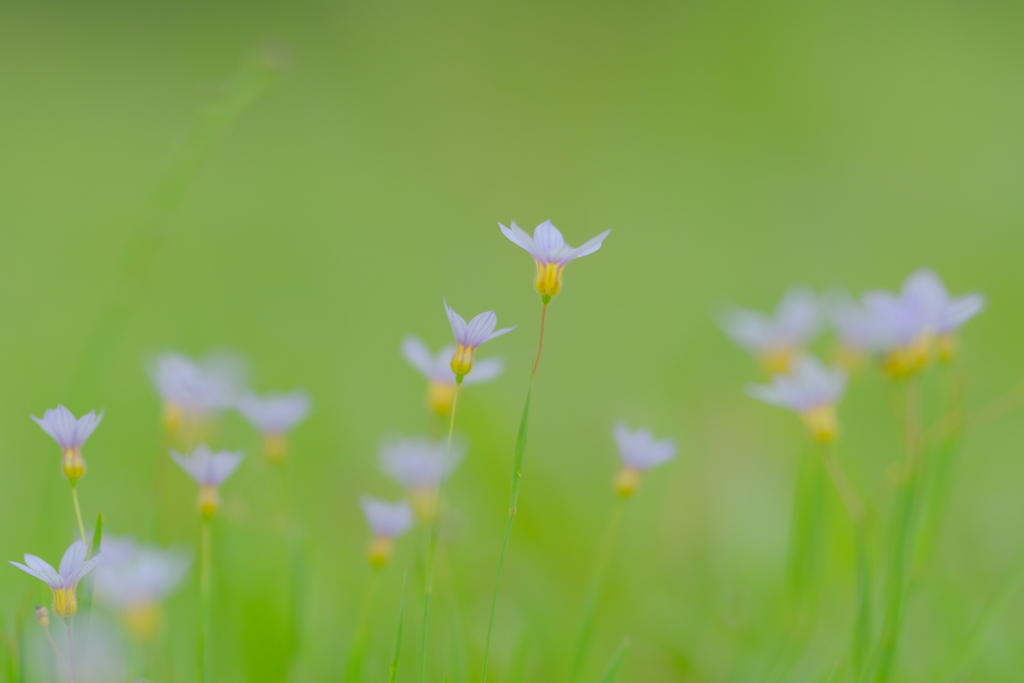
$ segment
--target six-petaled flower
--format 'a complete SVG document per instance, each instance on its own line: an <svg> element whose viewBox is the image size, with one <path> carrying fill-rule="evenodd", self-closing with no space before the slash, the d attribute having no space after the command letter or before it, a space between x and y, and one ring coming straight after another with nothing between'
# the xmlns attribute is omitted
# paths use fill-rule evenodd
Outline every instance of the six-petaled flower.
<svg viewBox="0 0 1024 683"><path fill-rule="evenodd" d="M528 252L535 262L536 270L536 289L546 303L561 291L563 270L567 263L573 260L593 253L600 249L605 238L610 234L610 230L605 231L576 248L566 244L560 231L548 220L537 226L532 237L513 221L510 228L499 223L501 231L508 239Z"/></svg>
<svg viewBox="0 0 1024 683"><path fill-rule="evenodd" d="M241 452L224 450L215 452L204 444L200 444L190 454L186 455L172 449L169 454L200 486L198 504L200 512L205 519L212 518L219 506L219 488L223 483L236 469L244 457Z"/></svg>
<svg viewBox="0 0 1024 683"><path fill-rule="evenodd" d="M846 389L847 375L843 370L828 368L812 356L803 356L794 363L790 373L774 375L769 385L748 385L747 390L748 395L764 402L794 411L801 416L811 436L819 442L828 443L834 441L838 434L838 420L834 408Z"/></svg>
<svg viewBox="0 0 1024 683"><path fill-rule="evenodd" d="M672 459L676 452L675 442L671 439L656 440L650 430L643 428L631 431L625 423L617 423L612 430L619 452L622 466L615 480L615 490L621 497L629 497L635 492L639 485L643 473Z"/></svg>
<svg viewBox="0 0 1024 683"><path fill-rule="evenodd" d="M455 354L456 347L452 345L446 346L434 354L418 336L408 335L402 342L402 354L406 361L421 373L428 380L427 404L430 409L442 416L450 412L456 389L456 377L451 367L451 360ZM503 363L498 357L474 361L472 374L466 376L463 381L465 385L482 383L498 377L503 369Z"/></svg>
<svg viewBox="0 0 1024 683"><path fill-rule="evenodd" d="M484 343L513 330L515 326L495 331L497 317L493 310L479 314L468 323L444 301L445 308L457 345L450 362L450 368L455 375L457 383L472 370L475 350Z"/></svg>
<svg viewBox="0 0 1024 683"><path fill-rule="evenodd" d="M821 328L820 304L815 293L805 288L799 287L790 290L785 294L772 314L735 307L720 318L720 326L737 344L756 355L769 375L787 371L793 361L816 336Z"/></svg>
<svg viewBox="0 0 1024 683"><path fill-rule="evenodd" d="M270 462L282 462L288 453L288 443L287 434L307 417L311 409L312 402L308 394L300 389L286 394L270 393L261 396L248 393L239 398L236 404L237 409L263 436L264 453Z"/></svg>
<svg viewBox="0 0 1024 683"><path fill-rule="evenodd" d="M450 476L465 457L466 449L462 441L456 438L446 459L447 446L445 441L437 441L421 438L403 438L388 440L381 447L381 468L406 490L415 513L421 520L432 520L437 511L437 491L442 479Z"/></svg>
<svg viewBox="0 0 1024 683"><path fill-rule="evenodd" d="M103 418L103 410L98 415L92 411L76 419L72 413L60 404L57 408L45 411L43 418L31 417L39 426L58 443L62 452L62 472L73 485L85 474L86 466L81 454L82 446Z"/></svg>
<svg viewBox="0 0 1024 683"><path fill-rule="evenodd" d="M53 612L58 616L65 619L73 617L78 609L76 590L78 584L100 561L100 554L87 560L88 547L80 540L76 540L65 552L60 562L59 569L55 570L52 566L40 558L29 554L24 555L24 564L12 561L10 563L25 572L41 580L51 588L53 596Z"/></svg>
<svg viewBox="0 0 1024 683"><path fill-rule="evenodd" d="M360 499L360 505L373 536L368 554L371 565L380 567L387 563L393 553L394 540L406 532L413 525L414 519L413 511L408 501L388 502L364 494Z"/></svg>

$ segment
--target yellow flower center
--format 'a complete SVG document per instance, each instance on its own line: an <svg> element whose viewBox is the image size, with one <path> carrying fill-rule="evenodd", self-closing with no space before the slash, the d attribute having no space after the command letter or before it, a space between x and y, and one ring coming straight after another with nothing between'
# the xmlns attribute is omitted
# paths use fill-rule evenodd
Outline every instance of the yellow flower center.
<svg viewBox="0 0 1024 683"><path fill-rule="evenodd" d="M427 404L429 408L440 416L444 416L450 413L454 399L456 390L456 385L444 382L433 381L428 385L427 400Z"/></svg>
<svg viewBox="0 0 1024 683"><path fill-rule="evenodd" d="M121 617L127 632L139 641L146 642L151 641L159 631L162 624L162 610L156 602L146 602L130 606L122 612Z"/></svg>
<svg viewBox="0 0 1024 683"><path fill-rule="evenodd" d="M801 413L801 416L811 436L817 441L824 444L832 443L838 437L839 425L834 404L825 404Z"/></svg>
<svg viewBox="0 0 1024 683"><path fill-rule="evenodd" d="M628 466L623 466L615 477L614 484L615 493L624 498L632 496L636 491L640 485L642 473L635 468Z"/></svg>
<svg viewBox="0 0 1024 683"><path fill-rule="evenodd" d="M86 467L79 448L69 449L64 450L62 460L62 469L63 473L69 480L73 484L85 474Z"/></svg>
<svg viewBox="0 0 1024 683"><path fill-rule="evenodd" d="M835 362L849 374L857 372L862 368L865 358L865 353L861 350L847 344L840 344L835 352Z"/></svg>
<svg viewBox="0 0 1024 683"><path fill-rule="evenodd" d="M287 437L283 434L268 434L263 437L263 448L266 459L272 463L280 463L285 461L289 452L289 447Z"/></svg>
<svg viewBox="0 0 1024 683"><path fill-rule="evenodd" d="M428 523L432 522L437 512L438 505L437 494L437 490L432 487L424 487L410 491L409 496L410 504L416 517L423 522Z"/></svg>
<svg viewBox="0 0 1024 683"><path fill-rule="evenodd" d="M559 293L562 286L562 273L564 268L564 264L558 263L543 263L536 260L537 279L536 277L536 290L543 296L553 297Z"/></svg>
<svg viewBox="0 0 1024 683"><path fill-rule="evenodd" d="M368 552L368 557L371 565L376 568L380 568L387 564L393 554L394 544L393 539L389 537L377 536L371 542Z"/></svg>
<svg viewBox="0 0 1024 683"><path fill-rule="evenodd" d="M953 333L949 332L938 336L936 340L936 347L939 360L943 362L950 362L956 357L958 349L958 341L956 337Z"/></svg>
<svg viewBox="0 0 1024 683"><path fill-rule="evenodd" d="M760 358L761 364L768 376L773 376L779 374L785 374L789 372L797 355L797 350L791 347L785 346L781 346L768 349L762 352Z"/></svg>
<svg viewBox="0 0 1024 683"><path fill-rule="evenodd" d="M458 376L465 376L471 372L475 348L466 346L460 343L458 345L451 361L451 370Z"/></svg>
<svg viewBox="0 0 1024 683"><path fill-rule="evenodd" d="M218 509L220 501L219 492L217 486L205 485L201 485L198 500L198 507L200 512L204 519L211 519Z"/></svg>
<svg viewBox="0 0 1024 683"><path fill-rule="evenodd" d="M934 336L929 330L920 335L909 344L891 351L883 360L883 368L887 374L894 379L906 378L925 368L929 363L934 340Z"/></svg>
<svg viewBox="0 0 1024 683"><path fill-rule="evenodd" d="M162 419L163 425L168 435L175 435L181 427L184 420L184 409L180 404L169 401L164 404L163 408Z"/></svg>
<svg viewBox="0 0 1024 683"><path fill-rule="evenodd" d="M53 612L59 617L67 619L74 616L77 611L77 600L74 586L66 589L53 589Z"/></svg>

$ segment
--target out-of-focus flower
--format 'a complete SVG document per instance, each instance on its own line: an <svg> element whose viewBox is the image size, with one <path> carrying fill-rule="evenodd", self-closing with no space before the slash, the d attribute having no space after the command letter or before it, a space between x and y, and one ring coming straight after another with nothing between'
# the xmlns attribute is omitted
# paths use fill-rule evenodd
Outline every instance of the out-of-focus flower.
<svg viewBox="0 0 1024 683"><path fill-rule="evenodd" d="M73 485L85 474L86 466L81 454L82 446L103 418L103 410L98 415L92 411L76 419L72 413L60 404L56 409L46 410L43 418L31 417L39 426L58 443L62 451L62 472Z"/></svg>
<svg viewBox="0 0 1024 683"><path fill-rule="evenodd" d="M456 389L456 376L451 368L451 360L457 348L453 345L445 346L434 355L423 341L415 335L408 335L402 342L402 354L406 361L421 373L428 381L427 406L439 415L446 415L450 412ZM464 385L480 383L496 378L503 371L503 362L498 357L474 361L474 372L464 378Z"/></svg>
<svg viewBox="0 0 1024 683"><path fill-rule="evenodd" d="M453 441L446 467L445 462L447 447L446 441L435 441L425 438L402 438L386 441L381 447L381 466L384 472L406 489L413 509L417 517L426 521L432 520L437 511L437 493L442 477L447 478L456 470L465 455L466 449L462 441L457 439Z"/></svg>
<svg viewBox="0 0 1024 683"><path fill-rule="evenodd" d="M827 301L826 310L831 323L836 332L838 344L837 357L839 364L848 372L854 372L861 367L864 359L878 350L880 342L880 333L877 321L865 307L844 294L831 296Z"/></svg>
<svg viewBox="0 0 1024 683"><path fill-rule="evenodd" d="M508 239L528 252L535 261L536 269L536 288L546 303L561 291L563 269L568 262L593 253L600 249L605 238L610 234L611 230L606 230L577 248L566 244L560 231L548 220L537 226L532 237L513 221L510 228L499 223L501 231Z"/></svg>
<svg viewBox="0 0 1024 683"><path fill-rule="evenodd" d="M245 394L237 400L236 408L263 435L264 454L271 462L282 462L289 452L287 434L307 417L311 409L312 402L307 392L297 390L286 394L270 393L260 396L250 393Z"/></svg>
<svg viewBox="0 0 1024 683"><path fill-rule="evenodd" d="M199 510L205 519L210 519L216 512L219 506L219 488L228 477L234 472L244 457L241 452L223 450L214 453L206 444L199 444L188 456L171 449L170 456L201 486L198 501Z"/></svg>
<svg viewBox="0 0 1024 683"><path fill-rule="evenodd" d="M875 319L879 332L879 344L884 354L883 366L891 376L897 378L909 376L927 366L930 360L933 342L937 341L940 358L949 359L955 354L956 346L955 333L965 322L979 313L984 307L984 297L978 294L971 294L956 298L950 297L942 281L934 271L923 267L907 277L898 294L882 291L867 292L863 298L864 305Z"/></svg>
<svg viewBox="0 0 1024 683"><path fill-rule="evenodd" d="M628 497L634 494L638 487L643 473L672 459L676 452L676 443L671 439L655 440L651 431L643 428L634 431L622 422L614 425L613 434L619 450L622 467L616 477L614 484L616 492L623 497Z"/></svg>
<svg viewBox="0 0 1024 683"><path fill-rule="evenodd" d="M183 427L198 428L215 413L232 407L244 386L246 373L245 363L239 357L229 354L212 354L199 361L194 360L185 355L173 352L160 355L149 367L149 373L163 401L163 415L164 425L170 435L176 434Z"/></svg>
<svg viewBox="0 0 1024 683"><path fill-rule="evenodd" d="M498 320L493 310L477 315L467 324L464 319L445 303L445 308L457 345L450 362L450 368L455 375L457 383L472 370L475 350L484 343L513 330L515 326L494 331Z"/></svg>
<svg viewBox="0 0 1024 683"><path fill-rule="evenodd" d="M191 560L187 553L137 544L133 539L125 537L108 537L103 540L102 560L97 570L96 581L97 597L115 608L119 613L129 633L140 640L147 641L152 639L159 630L162 620L161 603L178 588L190 569Z"/></svg>
<svg viewBox="0 0 1024 683"><path fill-rule="evenodd" d="M53 612L58 616L65 619L73 617L77 611L76 589L78 584L100 561L100 555L86 561L87 547L81 540L77 540L65 551L57 571L41 558L28 554L24 556L25 564L12 561L10 563L25 572L41 580L51 588L53 595Z"/></svg>
<svg viewBox="0 0 1024 683"><path fill-rule="evenodd" d="M848 374L838 369L829 369L813 357L803 356L795 362L789 374L776 374L769 385L749 385L746 390L749 396L767 403L792 410L800 415L813 438L822 443L831 443L838 435L838 421L835 408L845 389Z"/></svg>
<svg viewBox="0 0 1024 683"><path fill-rule="evenodd" d="M371 565L375 567L382 567L389 561L393 553L394 540L405 533L412 526L414 519L412 508L406 500L390 503L365 494L360 499L360 504L373 536L368 554Z"/></svg>
<svg viewBox="0 0 1024 683"><path fill-rule="evenodd" d="M821 326L821 308L817 297L813 291L805 288L793 288L785 294L772 315L736 307L721 317L719 323L722 328L737 344L757 356L768 374L775 374L788 371L792 363L818 334Z"/></svg>

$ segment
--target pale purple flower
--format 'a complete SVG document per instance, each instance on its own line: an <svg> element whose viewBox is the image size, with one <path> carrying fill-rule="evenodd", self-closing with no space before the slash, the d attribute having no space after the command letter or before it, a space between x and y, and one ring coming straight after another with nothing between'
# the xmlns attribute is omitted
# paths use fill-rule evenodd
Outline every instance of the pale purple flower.
<svg viewBox="0 0 1024 683"><path fill-rule="evenodd" d="M455 386L457 378L451 368L451 360L457 348L453 345L444 346L435 355L420 338L414 335L409 335L402 341L401 352L406 361L417 370L430 382ZM465 377L463 384L467 385L485 382L495 378L500 375L503 369L503 361L497 357L474 361L473 372Z"/></svg>
<svg viewBox="0 0 1024 683"><path fill-rule="evenodd" d="M842 370L828 368L812 356L803 356L795 362L789 374L776 374L769 385L748 385L746 391L749 396L767 403L792 410L799 413L806 413L820 407L833 405L838 402L845 390L848 375Z"/></svg>
<svg viewBox="0 0 1024 683"><path fill-rule="evenodd" d="M25 564L12 561L10 563L25 572L43 581L52 589L54 597L54 612L61 618L71 618L77 610L77 602L75 591L78 584L100 561L100 555L86 561L87 547L81 540L77 540L67 549L62 558L58 570L40 558L29 554L24 555Z"/></svg>
<svg viewBox="0 0 1024 683"><path fill-rule="evenodd" d="M436 441L422 437L390 439L381 445L381 468L398 483L409 490L434 489L443 478L451 475L464 458L466 450L464 444L459 440L454 440L445 466L447 445L445 441Z"/></svg>
<svg viewBox="0 0 1024 683"><path fill-rule="evenodd" d="M236 356L228 354L212 354L199 361L194 360L185 355L171 352L160 356L148 367L151 377L165 403L174 405L184 410L201 414L226 409L233 405L245 383L246 370L244 362Z"/></svg>
<svg viewBox="0 0 1024 683"><path fill-rule="evenodd" d="M49 435L56 441L62 450L80 450L83 444L99 424L103 416L103 410L98 415L92 411L76 419L72 413L61 404L56 409L46 410L43 418L31 417L35 422Z"/></svg>
<svg viewBox="0 0 1024 683"><path fill-rule="evenodd" d="M401 501L390 503L365 494L360 499L360 504L368 524L375 537L396 538L406 532L414 523L413 509L407 501Z"/></svg>
<svg viewBox="0 0 1024 683"><path fill-rule="evenodd" d="M510 228L499 223L500 229L507 238L525 250L540 264L557 264L563 266L570 261L593 253L600 249L605 238L610 234L611 230L606 230L577 248L566 244L561 233L548 219L536 227L532 237L513 221Z"/></svg>
<svg viewBox="0 0 1024 683"><path fill-rule="evenodd" d="M103 538L103 551L96 578L97 595L119 609L128 609L161 602L181 585L191 566L191 560L188 554L181 551L167 550L154 546L140 545L128 537Z"/></svg>
<svg viewBox="0 0 1024 683"><path fill-rule="evenodd" d="M241 452L229 451L225 450L214 452L206 444L199 444L190 454L186 455L172 449L170 455L200 486L217 488L235 471L244 457Z"/></svg>
<svg viewBox="0 0 1024 683"><path fill-rule="evenodd" d="M675 456L676 450L675 442L671 439L655 440L651 431L643 428L631 431L625 423L619 423L614 426L613 432L623 465L634 470L642 472L662 464L670 460Z"/></svg>
<svg viewBox="0 0 1024 683"><path fill-rule="evenodd" d="M449 306L445 299L444 304L451 327L457 343L456 349L450 362L450 368L456 376L465 376L469 374L473 366L475 349L484 343L513 330L515 326L494 331L498 320L493 310L477 315L467 324L464 319Z"/></svg>
<svg viewBox="0 0 1024 683"><path fill-rule="evenodd" d="M266 435L281 435L290 431L307 417L311 409L311 399L305 391L297 390L286 394L270 393L260 396L250 393L245 394L238 399L236 408L257 430Z"/></svg>
<svg viewBox="0 0 1024 683"><path fill-rule="evenodd" d="M832 296L827 302L826 309L829 318L842 346L849 351L864 353L873 352L879 348L881 338L878 321L864 306L854 301L848 296L844 294Z"/></svg>
<svg viewBox="0 0 1024 683"><path fill-rule="evenodd" d="M813 291L805 288L794 288L785 293L772 315L736 307L721 317L719 323L722 328L738 345L751 352L762 355L783 351L790 352L801 349L816 337L821 327L821 308L817 297Z"/></svg>

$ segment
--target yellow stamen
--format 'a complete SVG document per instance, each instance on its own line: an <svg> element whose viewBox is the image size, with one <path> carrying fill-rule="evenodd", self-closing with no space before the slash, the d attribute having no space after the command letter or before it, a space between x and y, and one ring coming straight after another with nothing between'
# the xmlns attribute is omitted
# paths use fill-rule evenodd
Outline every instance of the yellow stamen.
<svg viewBox="0 0 1024 683"><path fill-rule="evenodd" d="M949 332L936 337L936 346L938 357L941 362L950 362L956 357L959 345L956 337L953 333Z"/></svg>
<svg viewBox="0 0 1024 683"><path fill-rule="evenodd" d="M146 602L130 606L122 612L121 617L126 630L138 641L149 642L156 636L162 625L162 610L156 602Z"/></svg>
<svg viewBox="0 0 1024 683"><path fill-rule="evenodd" d="M49 610L44 606L37 606L35 609L35 617L40 626L44 629L49 627Z"/></svg>
<svg viewBox="0 0 1024 683"><path fill-rule="evenodd" d="M465 376L471 371L473 362L473 356L475 351L475 347L468 347L460 343L458 345L451 361L451 370L458 376Z"/></svg>
<svg viewBox="0 0 1024 683"><path fill-rule="evenodd" d="M53 606L53 612L59 617L67 619L74 616L78 608L75 590L77 589L73 586L66 589L53 589L53 595L54 599Z"/></svg>
<svg viewBox="0 0 1024 683"><path fill-rule="evenodd" d="M536 269L537 273L536 282L536 290L543 296L552 297L558 294L562 286L562 274L565 264L559 263L544 263L536 261Z"/></svg>
<svg viewBox="0 0 1024 683"><path fill-rule="evenodd" d="M894 379L906 378L925 368L931 359L934 336L930 331L923 333L906 346L898 348L890 352L883 360L883 368L887 374Z"/></svg>
<svg viewBox="0 0 1024 683"><path fill-rule="evenodd" d="M426 523L432 522L437 512L438 503L436 490L429 487L412 490L409 494L410 504L417 519Z"/></svg>
<svg viewBox="0 0 1024 683"><path fill-rule="evenodd" d="M456 391L456 385L443 382L431 381L428 387L427 397L426 401L429 408L434 412L440 416L445 416L450 412Z"/></svg>
<svg viewBox="0 0 1024 683"><path fill-rule="evenodd" d="M286 460L289 452L289 446L287 438L284 434L268 434L263 437L263 448L266 459L272 463L280 463Z"/></svg>
<svg viewBox="0 0 1024 683"><path fill-rule="evenodd" d="M642 473L638 469L628 466L623 466L615 477L614 484L614 488L616 492L620 497L627 498L633 495L640 485Z"/></svg>
<svg viewBox="0 0 1024 683"><path fill-rule="evenodd" d="M834 405L826 404L801 413L805 425L813 438L820 443L826 444L831 443L837 438L839 431L839 424Z"/></svg>
<svg viewBox="0 0 1024 683"><path fill-rule="evenodd" d="M781 374L785 374L789 372L797 355L797 350L791 347L777 347L766 350L761 354L760 359L765 372L770 376Z"/></svg>
<svg viewBox="0 0 1024 683"><path fill-rule="evenodd" d="M203 518L207 520L211 519L218 509L220 501L219 492L217 486L205 485L201 485L198 500L198 504L199 510Z"/></svg>
<svg viewBox="0 0 1024 683"><path fill-rule="evenodd" d="M393 554L394 544L393 539L389 537L377 536L371 542L368 552L368 557L371 565L377 569L387 564Z"/></svg>
<svg viewBox="0 0 1024 683"><path fill-rule="evenodd" d="M62 468L63 474L67 477L70 482L74 483L85 474L86 467L79 448L69 449L64 450L62 460Z"/></svg>
<svg viewBox="0 0 1024 683"><path fill-rule="evenodd" d="M163 406L162 422L167 434L174 436L181 427L184 420L184 408L179 404L168 401Z"/></svg>

